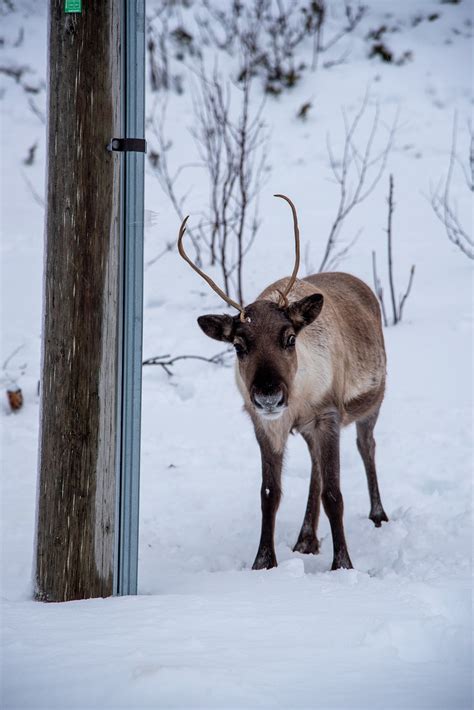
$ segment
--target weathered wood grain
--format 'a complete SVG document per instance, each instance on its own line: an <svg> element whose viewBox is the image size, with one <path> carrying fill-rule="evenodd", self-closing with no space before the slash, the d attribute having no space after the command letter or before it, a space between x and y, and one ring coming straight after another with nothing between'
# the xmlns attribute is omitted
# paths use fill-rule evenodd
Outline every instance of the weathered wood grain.
<svg viewBox="0 0 474 710"><path fill-rule="evenodd" d="M119 158L105 149L112 136L120 135L119 90L120 49L118 0L85 3L81 16L64 14L64 0L51 0L50 4L48 166L42 384L42 403L36 555L36 597L43 600L60 601L112 594L114 538L117 405L116 396L118 358L119 216Z"/></svg>

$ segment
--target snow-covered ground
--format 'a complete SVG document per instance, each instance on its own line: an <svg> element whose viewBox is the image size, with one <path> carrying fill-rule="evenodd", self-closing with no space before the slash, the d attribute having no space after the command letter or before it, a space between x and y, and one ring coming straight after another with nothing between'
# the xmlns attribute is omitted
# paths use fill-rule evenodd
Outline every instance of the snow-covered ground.
<svg viewBox="0 0 474 710"><path fill-rule="evenodd" d="M322 552L314 557L291 552L305 510L310 461L302 439L291 437L284 473L284 496L277 519L276 546L279 568L252 573L260 526L259 455L251 425L242 412L231 369L191 360L175 364L172 379L160 368L144 367L139 596L48 605L30 601L36 476L43 227L43 211L30 190L43 194L45 92L29 93L11 77L0 74L0 105L2 110L1 207L2 329L0 364L21 346L2 373L1 522L1 701L4 708L299 708L462 709L471 707L472 633L471 580L472 544L472 263L449 242L429 203L430 188L447 172L454 110L459 116L458 148L467 156L467 122L472 106L472 3L446 4L433 0L370 0L368 17L348 41L348 62L310 74L289 93L266 102L263 116L271 132L268 179L261 195L262 226L249 258L244 288L249 303L266 284L292 270L292 231L289 211L271 195L283 191L296 202L309 264L318 266L339 195L329 168L325 136L329 130L337 153L343 139L342 104L352 116L368 87L387 125L399 111L398 129L384 178L371 196L351 214L343 235L348 241L362 227L360 238L340 268L371 282L371 251L376 248L384 280L387 173L395 179L394 231L397 289L403 290L412 262L417 272L402 324L385 330L388 359L388 390L376 431L379 483L390 522L377 530L367 518L369 506L363 467L355 446L355 428L345 430L342 441L342 484L348 545L355 569L330 572L332 544L326 516L321 519ZM146 270L144 355L215 354L220 346L204 337L195 323L198 314L224 310L221 302L172 250ZM29 65L21 81L36 88L46 77L46 11L28 1L1 19L1 65ZM146 261L151 260L177 234L178 220L151 173L147 175ZM173 143L168 160L177 166L193 157L191 92L169 97L167 131ZM367 59L366 32L385 23L401 28L384 38L397 57L410 50L414 58L401 67ZM208 198L203 178L190 170L179 186L193 189L185 206L193 218ZM460 215L472 233L469 196L460 170L452 181ZM12 378L22 387L26 403L18 414L9 414L4 392ZM305 123L294 118L299 106L310 99L314 106ZM33 166L22 163L35 141L38 146Z"/></svg>

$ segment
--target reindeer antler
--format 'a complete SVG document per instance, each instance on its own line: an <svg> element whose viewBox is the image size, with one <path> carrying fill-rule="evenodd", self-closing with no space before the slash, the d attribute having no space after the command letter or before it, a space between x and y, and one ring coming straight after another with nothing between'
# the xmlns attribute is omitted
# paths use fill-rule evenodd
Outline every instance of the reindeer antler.
<svg viewBox="0 0 474 710"><path fill-rule="evenodd" d="M300 241L298 221L296 209L294 203L286 196L282 194L275 194L274 196L285 200L291 207L293 218L295 242L295 264L290 279L284 292L280 292L281 300L281 307L288 307L288 301L287 297L296 280L300 262Z"/></svg>
<svg viewBox="0 0 474 710"><path fill-rule="evenodd" d="M177 245L180 256L190 265L193 270L197 272L224 301L240 312L240 320L245 322L245 309L235 301L228 296L225 292L188 257L183 247L182 242L186 229L186 225L189 215L183 220L180 228ZM291 276L284 292L280 292L280 307L288 307L288 295L296 280L300 262L300 240L297 214L295 206L291 199L282 194L275 194L274 196L285 200L291 207L293 218L295 242L295 264Z"/></svg>
<svg viewBox="0 0 474 710"><path fill-rule="evenodd" d="M186 229L186 225L189 215L184 218L180 228L177 245L179 254L209 285L224 301L239 311L241 321L245 321L245 312L243 307L233 300L208 276L198 267L190 259L185 252L183 247L182 242Z"/></svg>

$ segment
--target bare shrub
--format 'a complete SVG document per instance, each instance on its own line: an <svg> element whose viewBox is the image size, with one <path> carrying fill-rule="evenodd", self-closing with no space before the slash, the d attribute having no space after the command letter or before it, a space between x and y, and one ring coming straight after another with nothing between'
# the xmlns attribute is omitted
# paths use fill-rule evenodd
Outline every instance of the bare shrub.
<svg viewBox="0 0 474 710"><path fill-rule="evenodd" d="M251 80L249 74L241 84L238 113L234 119L231 112L231 98L230 85L225 85L215 72L211 80L202 75L199 97L194 100L197 125L193 132L208 174L210 193L210 207L199 228L204 241L209 245L211 264L217 262L221 268L225 293L230 296L232 279L238 302L243 303L243 275L244 259L256 236L259 226L257 197L261 187L264 174L266 153L266 134L261 115L263 104L252 116L250 110Z"/></svg>
<svg viewBox="0 0 474 710"><path fill-rule="evenodd" d="M184 217L183 204L188 193L178 196L177 182L182 172L190 167L203 168L202 163L189 163L179 166L177 170L172 173L168 161L168 155L173 143L166 136L165 129L167 104L165 100L161 105L161 110L159 114L155 103L147 122L147 132L149 139L150 147L147 154L150 168L157 179L163 191L171 203L181 222ZM187 230L194 249L196 263L202 266L202 251L199 236L191 229ZM176 245L176 241L173 237L157 255L147 262L146 267L150 266L165 255L173 250Z"/></svg>
<svg viewBox="0 0 474 710"><path fill-rule="evenodd" d="M263 105L253 114L250 109L251 78L248 74L238 88L225 83L215 71L210 78L203 71L199 76L199 87L194 96L195 125L192 131L202 162L183 165L172 176L168 167L167 154L171 146L164 136L163 123L152 119L150 125L159 153L151 152L148 158L152 167L180 219L184 217L182 207L184 196L177 197L176 181L181 171L186 168L200 166L206 171L209 187L209 208L205 209L195 230L187 230L197 255L196 264L203 261L203 247L207 252L211 265L218 265L221 271L224 291L229 297L233 291L238 301L244 303L243 288L244 260L256 236L259 226L257 197L264 179L267 136L261 115ZM238 108L233 110L231 98L233 94L238 94Z"/></svg>
<svg viewBox="0 0 474 710"><path fill-rule="evenodd" d="M404 306L412 287L415 271L415 265L411 266L407 287L404 293L400 295L397 302L395 294L395 288L393 268L392 225L392 218L394 209L393 194L393 176L390 175L389 182L388 209L387 242L387 252L388 276L392 314L391 325L395 325L402 320ZM374 287L377 296L381 306L383 321L386 328L389 324L384 299L384 293L382 285L377 273L376 256L375 250L372 253L372 260Z"/></svg>
<svg viewBox="0 0 474 710"><path fill-rule="evenodd" d="M450 157L447 175L445 180L440 182L438 187L431 195L431 203L434 211L439 220L443 223L448 239L457 246L459 250L469 258L474 260L474 242L472 237L461 223L458 216L456 203L451 194L451 187L453 175L456 165L462 170L467 188L470 192L474 194L474 133L472 124L468 124L469 136L469 143L467 153L467 159L460 158L457 153L457 138L458 134L457 121L457 115L455 115L453 123L452 137Z"/></svg>
<svg viewBox="0 0 474 710"><path fill-rule="evenodd" d="M367 14L367 6L359 2L352 2L345 0L342 4L343 8L341 25L328 39L324 39L326 29L329 3L325 0L317 0L316 3L310 1L309 6L317 5L319 8L319 20L314 29L313 56L312 67L313 71L317 66L319 54L327 51L335 45L348 34L352 33ZM339 62L331 62L333 64Z"/></svg>
<svg viewBox="0 0 474 710"><path fill-rule="evenodd" d="M202 0L207 13L199 16L198 21L206 36L216 47L233 55L238 54L243 60L237 76L242 80L246 72L263 77L264 91L278 96L284 89L293 87L300 79L303 71L309 67L316 69L319 55L334 45L346 35L354 30L367 12L363 5L345 0L341 3L343 20L339 29L325 41L323 33L328 15L328 3L324 0L250 0L246 2L234 1L228 11L212 0ZM297 58L298 51L304 48L304 42L311 48L311 61Z"/></svg>
<svg viewBox="0 0 474 710"><path fill-rule="evenodd" d="M174 59L181 63L188 57L195 58L201 56L201 52L191 33L184 25L176 3L171 0L164 0L152 14L147 15L146 24L146 44L148 59L150 85L153 92L173 90L180 94L183 90L183 75L179 72L173 72L171 65Z"/></svg>
<svg viewBox="0 0 474 710"><path fill-rule="evenodd" d="M367 198L372 192L384 173L389 153L392 147L397 124L396 116L381 147L377 149L376 142L382 129L379 106L376 102L373 111L373 117L367 140L358 145L358 130L369 109L369 93L367 92L358 111L353 118L349 119L346 110L342 110L345 134L344 144L341 157L335 157L329 135L327 143L330 165L339 189L339 202L329 233L319 271L327 270L335 267L348 252L355 242L357 237L343 247L339 247L341 229L346 219L353 209Z"/></svg>

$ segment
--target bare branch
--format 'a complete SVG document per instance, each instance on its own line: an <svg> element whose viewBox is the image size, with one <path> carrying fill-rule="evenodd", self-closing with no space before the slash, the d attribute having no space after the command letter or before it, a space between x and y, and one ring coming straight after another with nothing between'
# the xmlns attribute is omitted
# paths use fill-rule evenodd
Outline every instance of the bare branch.
<svg viewBox="0 0 474 710"><path fill-rule="evenodd" d="M26 73L31 73L32 71L30 67L26 65L9 65L11 66L2 65L0 68L0 74L4 74L9 77L13 79L16 83L21 84L22 77Z"/></svg>
<svg viewBox="0 0 474 710"><path fill-rule="evenodd" d="M166 243L165 248L154 257L146 262L145 269L151 266L163 257L168 253L174 250L175 245L175 241L170 241Z"/></svg>
<svg viewBox="0 0 474 710"><path fill-rule="evenodd" d="M202 71L199 77L200 83L199 90L194 98L195 114L197 119L193 134L209 176L210 207L205 220L210 226L206 241L210 248L211 264L217 263L221 269L225 293L229 296L234 279L237 302L244 303L243 286L243 274L244 258L255 238L259 226L257 196L262 185L266 163L266 132L261 118L263 103L252 116L250 109L251 75L247 74L242 81L241 88L234 87L241 95L238 114L234 120L231 114L232 86L223 82L216 69L210 78Z"/></svg>
<svg viewBox="0 0 474 710"><path fill-rule="evenodd" d="M164 369L168 376L172 377L174 373L169 369L177 362L185 360L197 360L217 365L225 366L229 366L233 350L229 348L208 358L208 357L197 355L181 355L172 357L168 354L160 355L149 358L143 361L142 366L159 366Z"/></svg>
<svg viewBox="0 0 474 710"><path fill-rule="evenodd" d="M474 133L471 124L468 123L469 141L468 158L466 164L463 161L459 156L455 155L456 162L462 171L463 172L466 184L469 191L474 192Z"/></svg>
<svg viewBox="0 0 474 710"><path fill-rule="evenodd" d="M399 304L399 311L398 309L399 321L402 321L402 316L404 304L410 293L414 277L415 271L415 265L412 265L411 267L409 279L406 291L400 299Z"/></svg>
<svg viewBox="0 0 474 710"><path fill-rule="evenodd" d="M395 288L393 268L392 223L392 219L394 210L393 191L394 182L391 174L389 180L389 194L387 199L388 205L388 223L386 231L387 237L387 256L389 285L391 297L392 309L392 326L402 321L404 305L411 291L415 272L415 265L411 266L409 278L407 287L403 295L399 299L398 306L395 299ZM382 284L377 274L376 259L376 254L373 250L372 255L372 263L374 286L375 292L381 306L383 321L386 328L388 325L388 319L386 313L384 301Z"/></svg>
<svg viewBox="0 0 474 710"><path fill-rule="evenodd" d="M3 375L1 379L4 383L6 380L9 384L9 386L17 386L18 379L24 375L27 368L27 363L22 363L17 366L19 373L15 376L10 373L8 369L10 363L13 359L25 346L25 344L21 344L21 345L15 348L7 357L4 362L2 366L2 371Z"/></svg>
<svg viewBox="0 0 474 710"><path fill-rule="evenodd" d="M168 159L171 144L166 139L164 130L166 103L159 117L155 108L147 124L155 146L149 153L149 163L163 190L170 200L181 221L184 217L183 205L184 199L177 191L177 181L185 168L205 168L209 185L209 207L204 210L195 230L188 230L196 255L194 261L198 267L202 266L204 245L209 251L210 265L219 265L222 275L223 289L228 297L234 289L238 303L244 303L243 288L243 273L244 259L252 245L259 227L257 196L265 178L267 137L262 119L263 101L256 111L251 111L250 95L252 77L246 77L238 88L224 82L215 68L213 75L206 75L202 66L196 73L197 81L193 94L194 124L191 132L195 140L201 162L190 162L171 172ZM240 96L237 111L233 110L232 101L235 92ZM168 251L168 246L147 264L154 263Z"/></svg>
<svg viewBox="0 0 474 710"><path fill-rule="evenodd" d="M33 184L25 173L21 171L22 176L26 184L30 191L35 202L44 209L45 207L45 201L43 196L39 194L39 193L36 189Z"/></svg>
<svg viewBox="0 0 474 710"><path fill-rule="evenodd" d="M393 323L395 326L398 321L398 313L395 298L395 291L393 275L392 239L392 227L393 203L393 176L390 174L389 181L388 212L387 239L388 266L389 282L392 306Z"/></svg>
<svg viewBox="0 0 474 710"><path fill-rule="evenodd" d="M163 191L167 196L181 222L184 218L183 203L183 198L178 198L176 190L176 182L181 173L185 168L192 167L202 167L202 164L191 163L179 167L173 176L171 175L168 163L168 154L171 144L166 138L164 128L166 117L167 104L164 100L162 108L161 115L157 118L156 111L156 102L151 116L148 120L148 128L154 138L157 152L152 149L149 154L149 164ZM192 229L188 229L188 234L191 240L195 253L195 259L198 266L202 264L202 257L200 241ZM149 266L163 256L168 250L168 243L165 250L159 254L146 265Z"/></svg>
<svg viewBox="0 0 474 710"><path fill-rule="evenodd" d="M364 145L360 150L356 143L356 135L359 127L366 113L369 102L369 91L367 91L360 106L352 120L348 119L345 109L341 109L345 132L344 144L340 160L336 159L333 152L329 135L327 139L327 145L330 167L339 186L339 201L335 216L329 233L319 271L326 270L348 253L348 247L338 252L337 245L341 229L345 220L352 210L370 195L380 180L385 170L389 153L392 147L397 123L397 116L393 121L386 139L380 151L374 155L374 145L379 133L380 121L380 109L376 103L369 135Z"/></svg>
<svg viewBox="0 0 474 710"><path fill-rule="evenodd" d="M472 192L474 191L474 138L471 124L468 124L469 136L469 145L467 166L457 157L457 136L458 132L457 123L457 114L455 114L453 121L452 137L450 157L447 175L443 191L441 186L431 194L431 205L437 217L444 225L448 239L454 244L470 259L474 259L474 240L461 223L457 214L456 206L451 197L451 184L456 163L461 164L468 189Z"/></svg>
<svg viewBox="0 0 474 710"><path fill-rule="evenodd" d="M303 71L310 65L313 72L317 68L319 55L332 47L356 28L366 13L366 7L344 0L338 3L342 10L337 18L338 26L331 38L325 41L323 36L328 15L327 0L313 0L309 2L298 0L249 0L245 2L231 2L228 10L221 9L222 3L201 0L205 11L198 14L196 20L201 29L204 41L210 42L216 47L231 54L244 57L238 72L239 81L248 76L262 76L265 92L276 95L293 86L300 80ZM308 44L311 39L311 61L298 61L296 57L297 52L302 53Z"/></svg>
<svg viewBox="0 0 474 710"><path fill-rule="evenodd" d="M388 328L388 322L385 307L383 294L383 290L379 277L378 279L376 264L376 255L375 251L372 251L372 262L373 274L374 288L381 307L382 314L384 326Z"/></svg>
<svg viewBox="0 0 474 710"><path fill-rule="evenodd" d="M34 115L38 118L43 125L46 125L46 117L44 112L39 108L34 100L30 97L28 101L29 106Z"/></svg>
<svg viewBox="0 0 474 710"><path fill-rule="evenodd" d="M355 12L351 4L348 0L345 0L345 13L346 24L337 32L325 44L321 42L320 48L319 52L325 52L341 40L344 36L353 32L365 16L367 12L367 6L360 4L356 7Z"/></svg>
<svg viewBox="0 0 474 710"><path fill-rule="evenodd" d="M359 229L355 235L345 246L341 248L331 256L327 264L327 270L334 270L346 257L352 248L358 240L362 232L362 229Z"/></svg>
<svg viewBox="0 0 474 710"><path fill-rule="evenodd" d="M19 351L21 350L26 346L23 344L21 344L11 352L4 362L2 368L3 371L6 371L10 362Z"/></svg>
<svg viewBox="0 0 474 710"><path fill-rule="evenodd" d="M181 73L172 74L173 58L183 62L186 55L193 58L200 57L200 50L193 37L183 24L183 20L178 3L164 1L154 12L148 14L146 20L146 49L148 56L149 75L150 85L153 92L174 90L177 94L183 92L183 78Z"/></svg>

